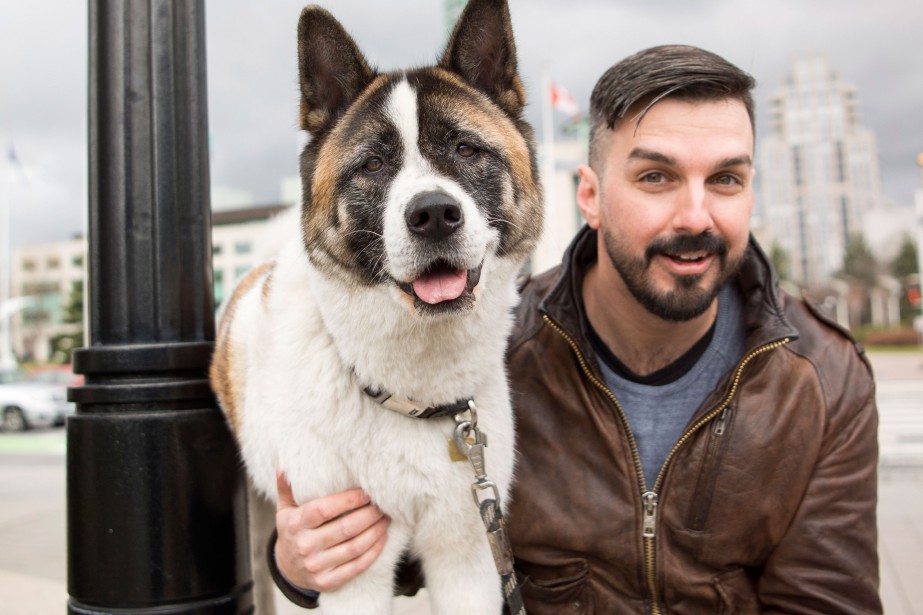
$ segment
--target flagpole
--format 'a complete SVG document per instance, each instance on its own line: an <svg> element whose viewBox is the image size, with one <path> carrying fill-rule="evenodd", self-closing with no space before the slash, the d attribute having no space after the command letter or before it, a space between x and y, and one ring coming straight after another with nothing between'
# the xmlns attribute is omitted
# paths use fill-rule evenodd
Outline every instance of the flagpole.
<svg viewBox="0 0 923 615"><path fill-rule="evenodd" d="M0 369L12 369L16 367L16 362L12 350L12 343L10 328L12 311L6 309L10 300L11 293L10 284L12 267L11 258L10 239L12 188L13 190L12 161L7 168L6 176L0 196L0 258L2 262L0 269Z"/></svg>

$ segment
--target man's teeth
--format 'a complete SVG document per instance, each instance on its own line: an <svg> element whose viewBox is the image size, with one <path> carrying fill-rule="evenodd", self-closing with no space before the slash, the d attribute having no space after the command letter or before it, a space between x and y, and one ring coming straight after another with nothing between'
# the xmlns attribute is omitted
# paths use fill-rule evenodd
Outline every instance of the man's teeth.
<svg viewBox="0 0 923 615"><path fill-rule="evenodd" d="M686 262L695 262L706 258L707 253L696 253L694 254L685 255L675 254L670 254L669 256L674 259L679 261Z"/></svg>

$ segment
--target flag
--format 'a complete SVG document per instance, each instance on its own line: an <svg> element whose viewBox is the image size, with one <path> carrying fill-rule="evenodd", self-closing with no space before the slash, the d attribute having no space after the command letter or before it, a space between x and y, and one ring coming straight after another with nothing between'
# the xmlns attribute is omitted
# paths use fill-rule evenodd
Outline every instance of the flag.
<svg viewBox="0 0 923 615"><path fill-rule="evenodd" d="M550 82L550 95L552 108L572 117L580 114L580 110L574 97L565 89L554 82Z"/></svg>
<svg viewBox="0 0 923 615"><path fill-rule="evenodd" d="M7 151L7 159L9 163L10 175L11 179L18 176L19 179L23 184L28 185L29 181L26 171L16 152L14 145L10 144Z"/></svg>

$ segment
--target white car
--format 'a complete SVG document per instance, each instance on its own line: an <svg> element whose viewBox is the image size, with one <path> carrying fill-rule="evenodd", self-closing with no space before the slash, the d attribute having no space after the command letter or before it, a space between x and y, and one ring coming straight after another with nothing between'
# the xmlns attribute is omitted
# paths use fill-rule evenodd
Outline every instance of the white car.
<svg viewBox="0 0 923 615"><path fill-rule="evenodd" d="M74 404L67 401L66 387L36 382L19 382L7 384L0 384L0 428L6 431L21 431L35 427L44 427L63 424L65 417L74 413Z"/></svg>

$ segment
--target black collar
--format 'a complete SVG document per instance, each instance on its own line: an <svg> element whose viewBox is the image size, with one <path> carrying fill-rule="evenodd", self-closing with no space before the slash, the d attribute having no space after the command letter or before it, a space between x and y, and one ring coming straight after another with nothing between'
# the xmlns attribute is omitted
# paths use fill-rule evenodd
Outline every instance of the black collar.
<svg viewBox="0 0 923 615"><path fill-rule="evenodd" d="M411 418L422 419L440 418L457 414L469 410L469 399L464 399L448 404L433 406L428 406L409 399L396 396L387 392L377 391L367 387L362 390L376 402L385 408Z"/></svg>

